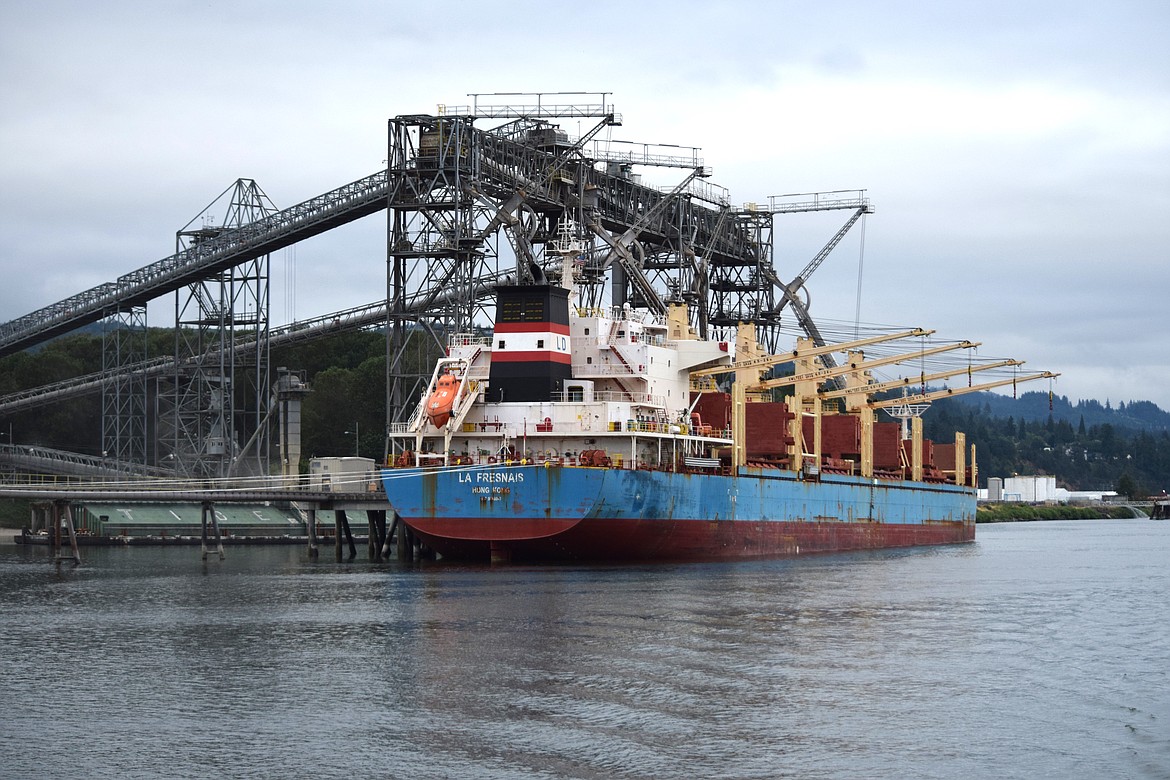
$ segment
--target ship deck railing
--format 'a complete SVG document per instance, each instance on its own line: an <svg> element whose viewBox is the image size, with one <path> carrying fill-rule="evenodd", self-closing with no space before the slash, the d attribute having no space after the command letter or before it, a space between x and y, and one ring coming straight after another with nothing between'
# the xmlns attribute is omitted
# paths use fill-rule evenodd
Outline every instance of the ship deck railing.
<svg viewBox="0 0 1170 780"><path fill-rule="evenodd" d="M459 434L480 434L514 439L526 436L542 437L551 435L605 437L616 435L647 434L657 437L686 437L712 442L725 442L731 440L731 429L716 429L706 425L694 426L676 422L633 418L624 420L611 420L596 430L584 429L578 421L556 422L547 417L530 419L518 422L494 420L486 421L465 421L460 425ZM391 437L414 437L408 423L391 423L388 430Z"/></svg>
<svg viewBox="0 0 1170 780"><path fill-rule="evenodd" d="M704 431L681 424L631 419L626 421L610 421L602 431L584 430L578 421L554 422L549 417L542 420L528 420L518 425L500 421L469 421L462 424L461 433L496 433L505 434L514 438L519 430L519 435L526 435L555 433L559 434L594 435L601 433L650 433L679 436L718 436L723 432Z"/></svg>
<svg viewBox="0 0 1170 780"><path fill-rule="evenodd" d="M448 346L453 348L473 346L484 347L490 346L492 339L491 337L473 333L455 333L448 336Z"/></svg>
<svg viewBox="0 0 1170 780"><path fill-rule="evenodd" d="M644 371L638 371L632 365L612 364L572 364L571 368L572 374L575 378L585 378L595 376L607 377L614 376L626 377L643 375Z"/></svg>
<svg viewBox="0 0 1170 780"><path fill-rule="evenodd" d="M664 335L645 332L641 333L631 332L628 337L620 336L612 338L607 335L601 335L584 339L577 338L578 343L584 342L587 346L607 347L611 345L633 345L644 344L659 347L667 347L669 343Z"/></svg>
<svg viewBox="0 0 1170 780"><path fill-rule="evenodd" d="M626 309L619 307L577 307L576 312L578 317L585 318L596 318L614 321L629 321L647 325L664 327L667 325L665 317L646 310L638 309Z"/></svg>
<svg viewBox="0 0 1170 780"><path fill-rule="evenodd" d="M594 390L591 395L585 395L578 391L556 391L551 394L550 401L559 403L561 402L587 404L594 403L625 403L637 406L643 406L658 409L664 408L666 404L665 397L657 394L618 391ZM574 376L581 378L574 369Z"/></svg>

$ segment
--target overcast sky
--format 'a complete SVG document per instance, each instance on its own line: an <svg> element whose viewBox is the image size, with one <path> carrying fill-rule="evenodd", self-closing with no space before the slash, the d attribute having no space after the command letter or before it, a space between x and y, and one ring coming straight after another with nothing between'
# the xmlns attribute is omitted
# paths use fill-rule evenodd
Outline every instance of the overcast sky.
<svg viewBox="0 0 1170 780"><path fill-rule="evenodd" d="M688 2L501 3L299 2L80 2L4 0L0 12L0 321L7 321L173 254L176 233L237 178L252 178L283 209L383 168L387 118L468 103L469 92L606 91L625 120L614 139L696 146L734 202L759 201L778 193L865 188L877 209L855 230L809 281L814 317L852 321L860 272L862 321L935 328L940 337L981 341L980 355L1026 359L1028 368L1063 373L1052 389L1073 399L1152 400L1170 410L1170 8L1167 2ZM305 242L273 259L273 324L368 303L384 288L384 213ZM779 221L776 262L782 278L795 275L843 222L845 213ZM174 304L172 295L149 305L150 322L165 321ZM677 170L650 169L645 179L666 186L681 179Z"/></svg>

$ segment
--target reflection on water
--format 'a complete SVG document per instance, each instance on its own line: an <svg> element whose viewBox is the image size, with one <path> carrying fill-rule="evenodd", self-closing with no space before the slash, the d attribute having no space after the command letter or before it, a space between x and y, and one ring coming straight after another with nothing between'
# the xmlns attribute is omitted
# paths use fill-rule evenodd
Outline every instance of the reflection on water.
<svg viewBox="0 0 1170 780"><path fill-rule="evenodd" d="M309 561L300 547L229 548L227 560L203 562L193 548L88 549L82 567L53 567L44 549L0 548L0 649L5 660L0 727L8 744L0 776L25 777L672 777L1155 777L1170 774L1170 632L1166 632L1170 525L1141 520L980 526L976 544L745 563L636 567L484 568L453 565Z"/></svg>

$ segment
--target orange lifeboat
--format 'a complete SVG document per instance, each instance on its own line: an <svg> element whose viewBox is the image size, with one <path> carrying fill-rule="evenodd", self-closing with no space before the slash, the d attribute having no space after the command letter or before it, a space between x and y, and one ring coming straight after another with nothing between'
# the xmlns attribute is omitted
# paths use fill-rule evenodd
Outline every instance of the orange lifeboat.
<svg viewBox="0 0 1170 780"><path fill-rule="evenodd" d="M451 374L445 374L439 377L435 390L428 399L426 403L426 416L436 428L440 428L447 423L450 418L459 383L455 376Z"/></svg>

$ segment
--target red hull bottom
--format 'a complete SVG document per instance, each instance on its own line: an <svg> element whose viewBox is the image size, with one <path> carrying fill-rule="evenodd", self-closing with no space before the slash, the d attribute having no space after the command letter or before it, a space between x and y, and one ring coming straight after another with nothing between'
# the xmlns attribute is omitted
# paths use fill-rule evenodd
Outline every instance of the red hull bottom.
<svg viewBox="0 0 1170 780"><path fill-rule="evenodd" d="M612 519L608 520L586 519L566 527L560 524L547 535L499 538L488 523L475 529L473 521L406 521L420 541L442 556L465 560L488 560L506 562L573 561L700 561L779 557L842 551L964 543L974 541L974 523L946 522L906 525L876 523L802 522L682 521ZM450 532L455 525L460 526L458 537Z"/></svg>

